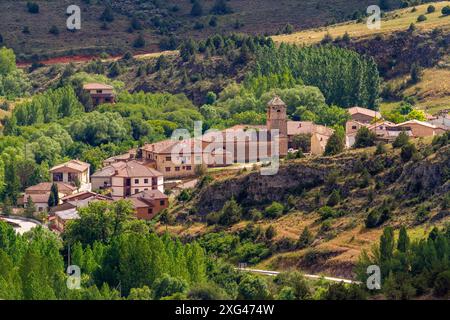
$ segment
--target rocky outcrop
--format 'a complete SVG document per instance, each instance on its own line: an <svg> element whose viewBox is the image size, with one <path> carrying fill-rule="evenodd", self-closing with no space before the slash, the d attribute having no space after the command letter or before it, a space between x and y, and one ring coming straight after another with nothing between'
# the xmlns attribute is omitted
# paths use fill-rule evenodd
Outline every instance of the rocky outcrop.
<svg viewBox="0 0 450 320"><path fill-rule="evenodd" d="M263 176L257 171L217 182L201 190L196 198L196 212L202 216L221 209L226 201L234 197L244 208L255 206L263 206L274 201L283 202L290 195L298 195L315 187L324 185L327 178L333 170L338 172L339 179L345 181L339 187L343 193L348 193L358 183L354 181L355 174L359 177L359 172L366 170L371 173L376 180L382 182L385 187L377 193L391 196L396 193L400 195L400 199L414 198L420 193L427 197L443 194L450 191L450 158L450 145L442 148L432 155L415 162L403 163L396 151L386 155L375 156L362 153L353 153L345 154L335 157L323 157L314 159L291 162L281 166L278 173L272 176ZM322 190L331 189L329 185ZM357 192L352 196L357 196Z"/></svg>

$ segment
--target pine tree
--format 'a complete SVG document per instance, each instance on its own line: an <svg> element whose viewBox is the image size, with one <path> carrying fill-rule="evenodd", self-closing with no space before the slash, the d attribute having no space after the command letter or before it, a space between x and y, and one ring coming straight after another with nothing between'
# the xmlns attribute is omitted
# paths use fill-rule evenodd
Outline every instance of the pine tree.
<svg viewBox="0 0 450 320"><path fill-rule="evenodd" d="M48 202L48 206L51 207L57 206L59 203L59 194L58 187L56 183L53 183L51 189Z"/></svg>
<svg viewBox="0 0 450 320"><path fill-rule="evenodd" d="M199 0L195 0L192 7L190 15L196 17L203 15L203 8Z"/></svg>
<svg viewBox="0 0 450 320"><path fill-rule="evenodd" d="M380 261L383 262L388 262L392 259L394 251L395 246L394 233L392 227L386 227L383 232L383 234L380 239Z"/></svg>
<svg viewBox="0 0 450 320"><path fill-rule="evenodd" d="M302 232L300 236L297 244L299 248L304 248L311 244L312 243L314 238L308 227L305 227Z"/></svg>
<svg viewBox="0 0 450 320"><path fill-rule="evenodd" d="M17 171L17 167L15 159L10 159L12 160L8 161L5 167L5 176L4 180L5 180L4 197L8 197L14 205L18 203L17 202L20 190L20 182L19 177Z"/></svg>
<svg viewBox="0 0 450 320"><path fill-rule="evenodd" d="M336 130L329 139L326 145L324 155L327 156L335 155L341 153L345 148L345 136L344 136L342 131L340 130Z"/></svg>
<svg viewBox="0 0 450 320"><path fill-rule="evenodd" d="M24 213L26 217L30 217L32 218L37 210L37 209L31 197L32 196L28 196L26 204L25 203L25 208Z"/></svg>
<svg viewBox="0 0 450 320"><path fill-rule="evenodd" d="M403 226L400 228L398 241L397 248L400 252L406 253L409 247L410 240L409 239L407 232L406 227Z"/></svg>

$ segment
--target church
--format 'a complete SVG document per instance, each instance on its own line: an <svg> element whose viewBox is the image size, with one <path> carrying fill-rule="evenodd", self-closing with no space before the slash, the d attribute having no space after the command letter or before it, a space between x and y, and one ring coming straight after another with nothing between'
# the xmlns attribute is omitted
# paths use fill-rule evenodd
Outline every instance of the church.
<svg viewBox="0 0 450 320"><path fill-rule="evenodd" d="M125 161L137 160L148 166L161 172L165 178L182 178L196 175L198 166L217 167L227 166L237 163L254 163L264 161L271 161L272 157L286 157L288 153L297 150L296 137L301 135L310 139L310 145L307 153L314 155L323 155L327 141L333 133L333 129L306 121L294 121L288 120L287 107L280 97L276 96L268 102L266 125L237 125L221 131L210 130L192 138L175 138L145 145L137 152L130 152L126 155L108 159L108 163L118 161Z"/></svg>

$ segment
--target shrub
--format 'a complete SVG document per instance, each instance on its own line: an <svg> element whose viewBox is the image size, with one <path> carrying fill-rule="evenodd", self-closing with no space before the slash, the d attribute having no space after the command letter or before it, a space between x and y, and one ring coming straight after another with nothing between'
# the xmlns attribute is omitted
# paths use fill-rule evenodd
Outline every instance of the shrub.
<svg viewBox="0 0 450 320"><path fill-rule="evenodd" d="M329 198L327 202L327 206L332 207L333 207L340 203L341 199L341 197L339 189L334 189Z"/></svg>
<svg viewBox="0 0 450 320"><path fill-rule="evenodd" d="M276 235L276 231L274 227L272 226L270 226L266 229L265 234L265 238L269 240L273 239Z"/></svg>
<svg viewBox="0 0 450 320"><path fill-rule="evenodd" d="M450 271L445 271L438 274L434 283L434 293L435 295L440 297L447 296L450 292Z"/></svg>
<svg viewBox="0 0 450 320"><path fill-rule="evenodd" d="M303 300L308 298L310 294L310 289L308 283L302 274L296 271L292 272L286 272L278 274L273 280L275 284L284 288L291 288L296 300Z"/></svg>
<svg viewBox="0 0 450 320"><path fill-rule="evenodd" d="M261 277L249 274L245 274L239 284L238 291L239 292L238 297L239 299L248 300L263 300L268 299L270 294L266 281Z"/></svg>
<svg viewBox="0 0 450 320"><path fill-rule="evenodd" d="M385 143L381 142L377 144L377 147L375 153L377 155L385 154L387 151L387 149Z"/></svg>
<svg viewBox="0 0 450 320"><path fill-rule="evenodd" d="M430 13L428 14L435 12L436 10L435 6L431 5L430 4L427 8L427 13Z"/></svg>
<svg viewBox="0 0 450 320"><path fill-rule="evenodd" d="M450 6L446 6L442 8L441 13L445 16L450 15Z"/></svg>
<svg viewBox="0 0 450 320"><path fill-rule="evenodd" d="M407 144L409 141L409 137L406 132L402 131L397 137L393 143L393 147L396 148L400 148Z"/></svg>
<svg viewBox="0 0 450 320"><path fill-rule="evenodd" d="M426 16L422 14L423 15L419 15L417 19L417 22L422 22L427 20L427 17Z"/></svg>
<svg viewBox="0 0 450 320"><path fill-rule="evenodd" d="M214 16L209 20L209 26L214 27L216 27L218 25L217 18L218 17Z"/></svg>
<svg viewBox="0 0 450 320"><path fill-rule="evenodd" d="M50 28L49 33L55 35L59 35L59 28L58 30L57 26L54 25Z"/></svg>
<svg viewBox="0 0 450 320"><path fill-rule="evenodd" d="M358 285L354 284L347 285L342 282L337 283L333 283L328 286L324 299L329 300L363 300L367 297L366 293L362 287Z"/></svg>
<svg viewBox="0 0 450 320"><path fill-rule="evenodd" d="M220 210L220 215L218 223L225 226L229 226L240 221L242 214L242 209L238 203L233 199L231 199L225 203L221 211Z"/></svg>
<svg viewBox="0 0 450 320"><path fill-rule="evenodd" d="M337 214L336 210L328 206L325 206L321 208L320 207L319 212L320 216L322 221L324 221L328 219L334 218L338 215Z"/></svg>
<svg viewBox="0 0 450 320"><path fill-rule="evenodd" d="M134 47L137 48L142 48L144 47L146 43L145 39L141 33L136 39L133 44Z"/></svg>
<svg viewBox="0 0 450 320"><path fill-rule="evenodd" d="M40 13L39 12L39 5L37 3L33 2L27 2L27 6L26 4L29 13L36 14Z"/></svg>
<svg viewBox="0 0 450 320"><path fill-rule="evenodd" d="M416 221L417 223L421 223L425 222L428 218L429 216L429 212L425 206L421 206L416 213Z"/></svg>
<svg viewBox="0 0 450 320"><path fill-rule="evenodd" d="M357 148L361 148L370 147L375 145L376 134L368 129L367 127L361 127L356 134L354 147Z"/></svg>
<svg viewBox="0 0 450 320"><path fill-rule="evenodd" d="M271 205L266 208L264 212L264 215L268 218L274 219L279 217L283 214L284 208L284 206L280 203L274 201Z"/></svg>
<svg viewBox="0 0 450 320"><path fill-rule="evenodd" d="M413 63L411 67L410 73L411 83L415 84L421 81L422 79L423 74L422 69L419 64L415 63Z"/></svg>
<svg viewBox="0 0 450 320"><path fill-rule="evenodd" d="M111 7L107 6L104 10L101 16L100 15L100 20L104 22L110 22L114 21L114 15L113 11Z"/></svg>
<svg viewBox="0 0 450 320"><path fill-rule="evenodd" d="M191 16L197 17L203 15L203 8L200 2L196 0L197 1L194 1L190 14L191 14Z"/></svg>
<svg viewBox="0 0 450 320"><path fill-rule="evenodd" d="M248 214L249 218L254 221L256 222L261 220L263 218L263 214L259 210L255 209L251 209Z"/></svg>
<svg viewBox="0 0 450 320"><path fill-rule="evenodd" d="M371 211L366 218L365 223L366 228L373 228L377 227L381 225L390 218L390 209L386 202L379 208L376 208Z"/></svg>
<svg viewBox="0 0 450 320"><path fill-rule="evenodd" d="M298 248L302 249L308 246L313 242L314 238L313 234L309 231L308 227L305 227L302 232L297 243Z"/></svg>
<svg viewBox="0 0 450 320"><path fill-rule="evenodd" d="M336 130L329 139L326 145L324 155L327 156L335 155L341 153L345 148L345 136L342 130Z"/></svg>
<svg viewBox="0 0 450 320"><path fill-rule="evenodd" d="M225 0L216 0L216 1L211 11L212 14L220 15L224 15L228 14L233 13L233 11L227 4Z"/></svg>
<svg viewBox="0 0 450 320"><path fill-rule="evenodd" d="M404 162L407 162L411 160L413 156L414 156L417 154L417 150L414 144L412 143L408 143L402 147L401 152L401 157Z"/></svg>

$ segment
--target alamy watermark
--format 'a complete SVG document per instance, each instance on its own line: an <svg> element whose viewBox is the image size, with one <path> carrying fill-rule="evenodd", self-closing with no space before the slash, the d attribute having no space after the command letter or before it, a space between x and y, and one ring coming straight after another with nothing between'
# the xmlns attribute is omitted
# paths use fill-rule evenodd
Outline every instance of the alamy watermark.
<svg viewBox="0 0 450 320"><path fill-rule="evenodd" d="M66 9L66 14L70 16L66 19L66 25L68 30L72 30L72 31L81 29L81 10L79 6L75 5L71 5Z"/></svg>

